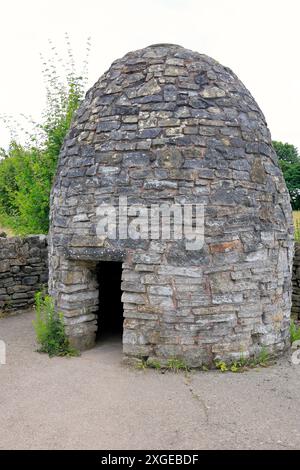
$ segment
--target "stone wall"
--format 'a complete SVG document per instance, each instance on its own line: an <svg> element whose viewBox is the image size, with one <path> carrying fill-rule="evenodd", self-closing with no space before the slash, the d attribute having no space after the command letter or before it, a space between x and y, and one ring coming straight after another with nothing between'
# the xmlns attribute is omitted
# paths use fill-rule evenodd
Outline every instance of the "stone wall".
<svg viewBox="0 0 300 470"><path fill-rule="evenodd" d="M292 314L299 319L300 319L300 244L299 242L295 242L295 249L293 267L293 283L292 306Z"/></svg>
<svg viewBox="0 0 300 470"><path fill-rule="evenodd" d="M4 238L0 238L0 313L29 307L33 304L35 292L40 289L43 284L47 283L48 279L48 260L47 237L43 235L35 235L22 238L18 237Z"/></svg>

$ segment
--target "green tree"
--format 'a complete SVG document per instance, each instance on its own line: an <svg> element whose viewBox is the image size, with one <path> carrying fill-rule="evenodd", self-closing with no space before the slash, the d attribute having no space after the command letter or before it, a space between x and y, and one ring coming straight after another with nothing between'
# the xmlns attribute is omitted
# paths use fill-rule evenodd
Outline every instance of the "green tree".
<svg viewBox="0 0 300 470"><path fill-rule="evenodd" d="M300 210L300 156L296 147L293 145L276 141L273 141L273 145L278 157L280 166L282 170L286 183L290 196L292 208L295 210Z"/></svg>
<svg viewBox="0 0 300 470"><path fill-rule="evenodd" d="M17 234L42 233L47 233L49 226L49 196L57 164L59 153L66 134L70 126L74 113L83 97L86 85L87 69L87 58L83 64L82 73L77 73L68 35L66 38L68 59L67 63L60 58L54 46L50 42L52 54L47 60L43 59L43 72L46 89L47 102L41 123L36 123L33 131L29 134L28 142L23 145L16 140L14 126L11 126L11 133L14 137L11 142L8 151L0 150L0 223L13 229ZM90 44L88 39L86 58L90 49ZM63 76L61 72L61 63L63 70Z"/></svg>
<svg viewBox="0 0 300 470"><path fill-rule="evenodd" d="M294 145L277 141L273 141L273 146L275 150L280 161L284 161L288 163L300 163L300 157L297 149Z"/></svg>

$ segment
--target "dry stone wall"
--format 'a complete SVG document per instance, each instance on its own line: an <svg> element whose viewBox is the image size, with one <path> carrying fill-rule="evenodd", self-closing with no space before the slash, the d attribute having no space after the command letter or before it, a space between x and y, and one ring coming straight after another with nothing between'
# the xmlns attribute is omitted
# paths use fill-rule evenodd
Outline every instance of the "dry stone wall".
<svg viewBox="0 0 300 470"><path fill-rule="evenodd" d="M29 307L33 304L35 292L40 289L42 285L46 284L48 280L48 260L47 237L43 235L36 235L23 238L18 237L4 238L0 238L0 312L8 312Z"/></svg>

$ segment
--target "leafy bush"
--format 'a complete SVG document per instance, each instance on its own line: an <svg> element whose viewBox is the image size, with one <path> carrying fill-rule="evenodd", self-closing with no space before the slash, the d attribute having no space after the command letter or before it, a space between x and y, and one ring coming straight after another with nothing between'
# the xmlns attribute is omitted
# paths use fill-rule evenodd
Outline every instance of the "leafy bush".
<svg viewBox="0 0 300 470"><path fill-rule="evenodd" d="M49 197L52 181L55 170L56 164L50 162L47 153L39 151L37 148L26 149L20 145L12 143L9 151L9 155L0 162L0 214L1 224L13 228L16 232L21 234L36 233L47 233L48 229L49 209Z"/></svg>
<svg viewBox="0 0 300 470"><path fill-rule="evenodd" d="M86 84L87 62L85 60L82 74L77 74L69 40L67 36L68 57L68 63L64 70L65 76L61 79L58 62L65 63L58 56L56 49L52 46L52 56L43 62L43 72L46 88L47 103L41 123L36 123L33 130L28 136L27 144L21 144L15 134L15 124L8 118L3 118L10 130L13 137L8 151L0 149L0 224L12 228L17 234L47 233L49 226L49 197L60 150L74 114L84 94ZM89 52L89 41L86 48Z"/></svg>
<svg viewBox="0 0 300 470"><path fill-rule="evenodd" d="M55 311L53 299L49 296L45 295L41 292L35 294L35 307L36 317L33 323L37 341L40 346L37 352L42 352L47 353L50 357L55 356L73 356L78 355L78 352L70 346L69 341L65 333L65 329L62 314Z"/></svg>

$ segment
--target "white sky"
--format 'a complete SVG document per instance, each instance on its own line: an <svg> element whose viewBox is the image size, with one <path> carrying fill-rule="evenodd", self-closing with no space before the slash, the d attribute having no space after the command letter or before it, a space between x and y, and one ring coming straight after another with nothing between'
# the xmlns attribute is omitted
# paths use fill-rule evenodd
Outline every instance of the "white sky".
<svg viewBox="0 0 300 470"><path fill-rule="evenodd" d="M44 106L44 88L41 73L40 52L47 53L49 37L61 52L65 50L64 32L69 33L77 61L81 64L84 59L86 39L91 35L92 45L89 72L89 85L93 84L110 65L112 61L122 56L127 52L160 42L175 43L211 56L232 69L252 93L265 115L273 138L294 144L300 149L299 113L300 109L300 61L299 57L300 43L300 0L60 0L0 0L0 52L1 62L0 85L0 114L6 113L18 118L19 112L38 118ZM0 123L0 146L8 146L9 135Z"/></svg>

